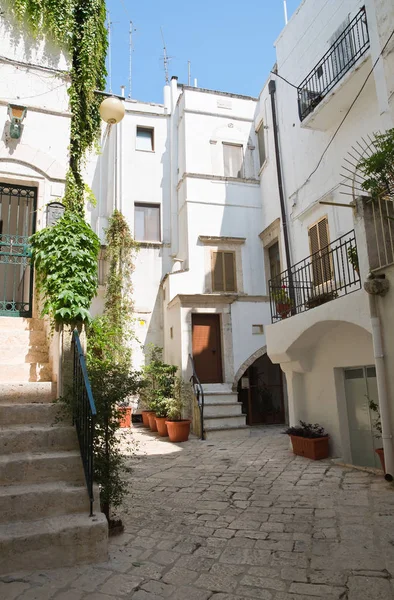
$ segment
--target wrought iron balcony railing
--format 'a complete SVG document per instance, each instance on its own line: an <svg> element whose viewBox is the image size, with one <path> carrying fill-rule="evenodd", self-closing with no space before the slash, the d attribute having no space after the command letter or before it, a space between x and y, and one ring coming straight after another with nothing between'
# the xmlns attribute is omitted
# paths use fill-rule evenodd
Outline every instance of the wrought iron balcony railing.
<svg viewBox="0 0 394 600"><path fill-rule="evenodd" d="M269 282L269 288L272 324L276 322L311 309L344 295L354 292L361 288L361 282L359 274L357 247L354 231L352 230L312 255L287 269Z"/></svg>
<svg viewBox="0 0 394 600"><path fill-rule="evenodd" d="M300 120L303 121L315 108L321 101L344 76L367 50L370 44L365 8L363 7L356 16L352 19L327 52L303 81L298 88L298 103Z"/></svg>

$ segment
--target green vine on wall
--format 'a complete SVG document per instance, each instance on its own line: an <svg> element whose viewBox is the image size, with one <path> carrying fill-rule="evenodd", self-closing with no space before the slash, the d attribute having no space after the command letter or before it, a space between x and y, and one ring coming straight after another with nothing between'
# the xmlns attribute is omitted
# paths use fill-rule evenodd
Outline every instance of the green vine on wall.
<svg viewBox="0 0 394 600"><path fill-rule="evenodd" d="M104 89L106 72L105 61L108 42L105 25L106 11L105 0L8 0L8 6L10 11L20 23L27 24L35 37L47 35L70 53L72 66L71 73L71 84L68 90L72 115L69 151L69 168L66 178L66 188L64 202L68 210L84 215L84 185L82 175L83 162L87 151L92 148L100 133L100 122L99 107L101 99L93 91Z"/></svg>

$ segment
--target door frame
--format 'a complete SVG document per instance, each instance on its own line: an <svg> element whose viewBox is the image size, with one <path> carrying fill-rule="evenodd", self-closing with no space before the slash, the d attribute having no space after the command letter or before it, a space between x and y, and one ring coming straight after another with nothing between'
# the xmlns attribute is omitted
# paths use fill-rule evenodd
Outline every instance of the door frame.
<svg viewBox="0 0 394 600"><path fill-rule="evenodd" d="M194 322L196 318L201 317L208 317L216 321L217 332L219 347L218 356L217 360L218 368L219 381L215 382L202 382L208 385L213 384L220 384L224 383L224 376L223 353L222 324L222 321L220 313L206 312L198 311L200 312L193 312L191 315L191 335L192 355L194 361L193 346L193 336ZM201 376L197 373L200 378L201 380Z"/></svg>
<svg viewBox="0 0 394 600"><path fill-rule="evenodd" d="M18 183L13 183L2 180L0 182L0 195L2 195L2 190L7 189L13 190L21 192L25 190L33 193L32 198L32 204L28 206L29 214L31 214L31 233L27 236L22 236L15 234L16 241L13 245L23 249L18 253L21 263L16 263L8 262L6 257L11 255L11 253L3 253L4 259L3 265L15 264L15 266L24 264L23 260L26 260L26 265L29 264L29 252L26 239L36 232L37 216L37 210L38 190L37 186ZM29 318L32 317L33 309L34 270L30 262L30 271L28 280L29 284L28 298L28 302L21 302L22 306L20 310L6 310L6 300L0 299L0 316L19 317ZM1 238L11 238L12 234L3 234L1 226L0 237L0 252L2 247L2 242L9 241ZM4 309L1 308L1 303L4 303ZM25 305L27 305L26 310L23 310ZM2 286L2 282L0 282L0 290Z"/></svg>

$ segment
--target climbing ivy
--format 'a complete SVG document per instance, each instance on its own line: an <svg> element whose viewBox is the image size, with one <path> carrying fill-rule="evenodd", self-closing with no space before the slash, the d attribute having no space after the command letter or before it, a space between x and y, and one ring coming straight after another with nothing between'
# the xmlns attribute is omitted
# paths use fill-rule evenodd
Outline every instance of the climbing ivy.
<svg viewBox="0 0 394 600"><path fill-rule="evenodd" d="M99 107L101 99L94 91L104 89L106 72L105 61L108 42L105 24L106 13L105 0L6 0L9 10L19 22L27 24L35 37L48 36L70 53L72 66L71 71L71 84L68 90L72 115L69 152L69 168L66 179L66 188L64 202L67 208L83 216L84 210L84 185L81 171L86 153L93 145L98 136L100 129Z"/></svg>

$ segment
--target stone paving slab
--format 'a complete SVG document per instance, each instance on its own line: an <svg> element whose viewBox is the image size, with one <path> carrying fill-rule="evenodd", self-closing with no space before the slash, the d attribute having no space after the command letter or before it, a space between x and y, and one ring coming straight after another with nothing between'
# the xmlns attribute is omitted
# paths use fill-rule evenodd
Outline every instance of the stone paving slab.
<svg viewBox="0 0 394 600"><path fill-rule="evenodd" d="M193 439L186 443L175 445L141 428L131 428L128 438L136 443L134 456L127 450L129 493L120 515L125 525L125 533L110 540L109 560L103 563L31 573L26 572L0 577L0 600L187 600L394 600L394 487L375 474L334 465L329 461L316 462L292 455L287 440L278 427L254 428L250 438L212 442Z"/></svg>

